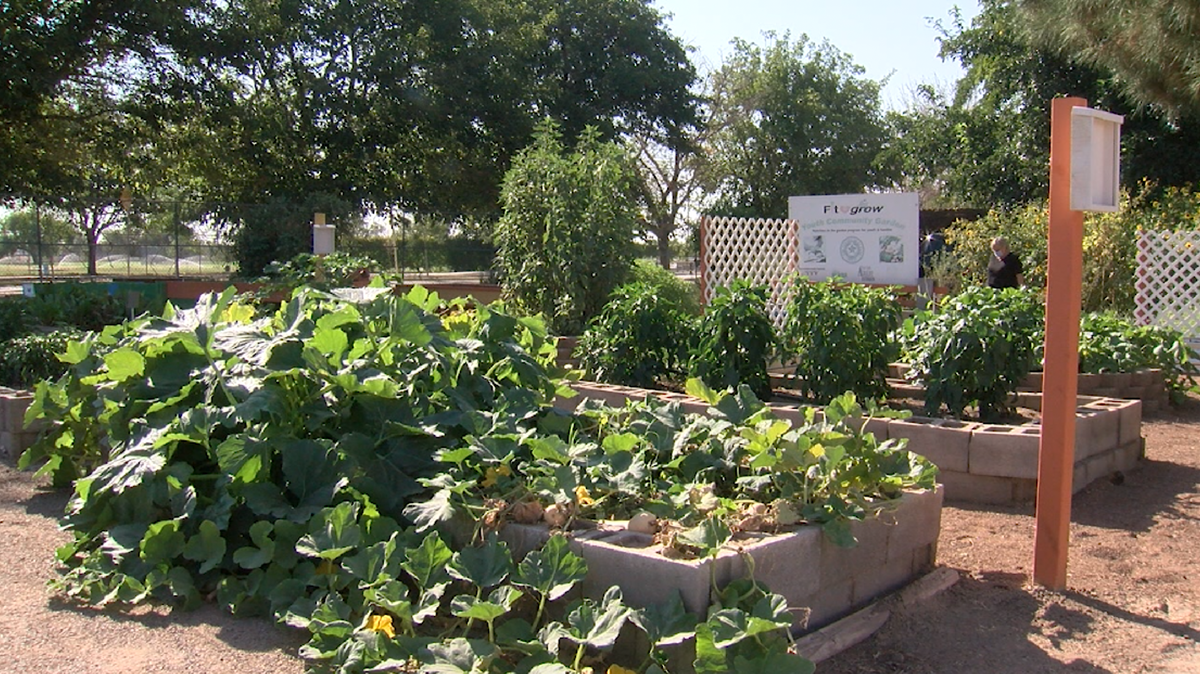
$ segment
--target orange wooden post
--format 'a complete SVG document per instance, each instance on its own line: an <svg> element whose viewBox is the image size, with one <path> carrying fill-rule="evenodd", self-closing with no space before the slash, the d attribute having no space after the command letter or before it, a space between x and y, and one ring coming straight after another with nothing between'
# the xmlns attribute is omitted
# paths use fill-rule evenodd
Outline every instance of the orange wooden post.
<svg viewBox="0 0 1200 674"><path fill-rule="evenodd" d="M1082 231L1083 212L1071 210L1071 112L1073 107L1087 107L1085 99L1071 97L1052 100L1050 166L1050 182L1043 396L1037 489L1034 582L1051 589L1060 590L1066 587L1075 439L1075 418L1077 387L1079 323L1081 310Z"/></svg>

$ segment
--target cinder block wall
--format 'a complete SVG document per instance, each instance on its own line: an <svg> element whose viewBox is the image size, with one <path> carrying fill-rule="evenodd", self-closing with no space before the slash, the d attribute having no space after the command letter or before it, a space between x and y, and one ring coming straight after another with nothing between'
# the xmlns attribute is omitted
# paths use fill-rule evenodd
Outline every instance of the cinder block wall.
<svg viewBox="0 0 1200 674"><path fill-rule="evenodd" d="M33 394L28 391L0 387L0 458L15 460L36 440L40 426L36 425L30 428L24 427L24 416L33 399Z"/></svg>

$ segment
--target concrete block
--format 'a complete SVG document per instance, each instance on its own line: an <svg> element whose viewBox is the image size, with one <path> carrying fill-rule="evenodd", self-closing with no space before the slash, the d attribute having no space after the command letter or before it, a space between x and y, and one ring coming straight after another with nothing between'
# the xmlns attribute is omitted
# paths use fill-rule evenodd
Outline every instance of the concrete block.
<svg viewBox="0 0 1200 674"><path fill-rule="evenodd" d="M916 554L916 550L911 550L901 558L893 560L883 565L870 574L855 575L852 590L852 602L855 609L864 606L876 598L900 588L912 581L916 575L914 571Z"/></svg>
<svg viewBox="0 0 1200 674"><path fill-rule="evenodd" d="M989 504L1009 504L1021 502L1031 499L1036 492L1023 484L1035 485L1036 481L1032 479L1026 480L944 471L939 476L939 481L945 486L945 500Z"/></svg>
<svg viewBox="0 0 1200 674"><path fill-rule="evenodd" d="M799 605L809 609L807 623L802 627L807 631L823 627L851 613L854 609L854 580L847 579L830 585L823 585L820 591L806 603Z"/></svg>
<svg viewBox="0 0 1200 674"><path fill-rule="evenodd" d="M972 430L970 434L969 463L969 474L983 476L1036 479L1037 475L1040 434L1040 426L1015 426L983 425Z"/></svg>
<svg viewBox="0 0 1200 674"><path fill-rule="evenodd" d="M579 553L587 563L588 573L581 586L584 596L599 598L612 586L619 586L627 602L637 607L642 607L667 602L675 591L679 591L686 609L704 616L710 603L711 569L715 562L711 559L695 560L674 560L663 557L657 547L645 549L626 548L599 541L585 541L580 547Z"/></svg>
<svg viewBox="0 0 1200 674"><path fill-rule="evenodd" d="M1077 493L1089 484L1087 468L1083 462L1074 464L1072 484L1072 494Z"/></svg>
<svg viewBox="0 0 1200 674"><path fill-rule="evenodd" d="M1120 414L1112 399L1103 399L1081 406L1076 410L1075 431L1075 458L1078 460L1110 451L1118 446Z"/></svg>
<svg viewBox="0 0 1200 674"><path fill-rule="evenodd" d="M835 544L827 537L822 536L819 563L819 578L822 586L873 573L886 564L888 538L891 527L889 523L878 518L872 518L867 520L851 523L851 530L858 543L855 547L844 548Z"/></svg>
<svg viewBox="0 0 1200 674"><path fill-rule="evenodd" d="M1034 372L1029 374L1019 383L1018 388L1031 391L1041 391L1043 386L1043 372Z"/></svg>
<svg viewBox="0 0 1200 674"><path fill-rule="evenodd" d="M1115 465L1116 452L1115 449L1088 457L1082 461L1086 474L1087 483L1090 484L1095 481L1109 477L1116 470Z"/></svg>
<svg viewBox="0 0 1200 674"><path fill-rule="evenodd" d="M936 544L940 533L940 519L944 488L940 487L935 490L905 494L902 499L908 502L903 510L892 511L880 514L880 519L892 525L888 540L888 546L885 562L889 564L903 559L914 550Z"/></svg>
<svg viewBox="0 0 1200 674"><path fill-rule="evenodd" d="M0 457L7 458L15 460L37 440L37 433L29 432L20 432L0 431Z"/></svg>
<svg viewBox="0 0 1200 674"><path fill-rule="evenodd" d="M1101 376L1096 374L1086 374L1080 373L1077 378L1077 393L1083 395L1093 395L1096 390L1105 386L1105 383Z"/></svg>
<svg viewBox="0 0 1200 674"><path fill-rule="evenodd" d="M24 418L26 411L33 400L33 395L26 392L10 391L1 398L3 409L3 416L0 420L0 430L12 432L20 432L24 430Z"/></svg>
<svg viewBox="0 0 1200 674"><path fill-rule="evenodd" d="M892 439L901 438L908 439L907 449L928 459L941 469L960 472L967 472L971 431L979 425L951 420L941 420L922 417L912 417L906 420L888 420L888 437Z"/></svg>
<svg viewBox="0 0 1200 674"><path fill-rule="evenodd" d="M1144 443L1142 439L1138 438L1136 440L1123 444L1113 452L1113 471L1127 471L1136 467L1140 460L1144 458Z"/></svg>
<svg viewBox="0 0 1200 674"><path fill-rule="evenodd" d="M816 593L822 584L819 565L822 545L827 542L823 532L818 527L806 527L791 534L771 537L760 542L743 546L743 551L754 559L754 575L756 579L765 583L772 591L788 598L790 602L802 601ZM728 580L733 580L745 574L744 566L730 564L729 569L731 576Z"/></svg>

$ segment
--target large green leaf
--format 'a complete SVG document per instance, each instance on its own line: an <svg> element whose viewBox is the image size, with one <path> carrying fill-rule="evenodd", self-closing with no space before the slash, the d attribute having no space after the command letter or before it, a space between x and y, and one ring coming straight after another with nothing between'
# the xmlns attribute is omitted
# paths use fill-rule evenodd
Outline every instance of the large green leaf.
<svg viewBox="0 0 1200 674"><path fill-rule="evenodd" d="M455 553L448 567L449 574L455 578L469 582L481 588L488 588L498 585L515 569L506 543L499 541L495 534L490 534L482 545L465 548Z"/></svg>
<svg viewBox="0 0 1200 674"><path fill-rule="evenodd" d="M185 536L180 530L180 523L175 520L166 520L151 524L147 529L139 545L139 554L142 559L151 565L172 560L183 552L185 545Z"/></svg>
<svg viewBox="0 0 1200 674"><path fill-rule="evenodd" d="M270 563L274 559L276 543L269 537L275 526L272 522L263 520L254 523L249 530L249 534L254 545L240 548L234 552L233 561L243 568L248 569L254 569Z"/></svg>
<svg viewBox="0 0 1200 674"><path fill-rule="evenodd" d="M687 611L679 591L675 590L665 604L656 604L632 611L629 619L645 632L648 640L654 647L664 647L683 643L694 636L697 622L697 616Z"/></svg>
<svg viewBox="0 0 1200 674"><path fill-rule="evenodd" d="M431 532L421 540L419 547L406 549L401 567L412 576L419 588L427 588L437 583L449 580L450 576L446 568L453 556L452 551L442 540L437 532Z"/></svg>
<svg viewBox="0 0 1200 674"><path fill-rule="evenodd" d="M557 534L550 538L542 548L527 554L519 565L513 579L514 584L532 589L551 600L556 600L565 594L575 585L585 579L587 567L583 559L570 551L568 542L565 536Z"/></svg>
<svg viewBox="0 0 1200 674"><path fill-rule="evenodd" d="M813 674L817 666L811 661L801 656L785 652L767 652L756 657L734 656L733 674Z"/></svg>
<svg viewBox="0 0 1200 674"><path fill-rule="evenodd" d="M567 615L566 624L567 631L564 638L579 645L602 649L611 647L616 641L622 627L630 614L630 609L624 604L620 588L613 586L608 589L598 604L585 598Z"/></svg>
<svg viewBox="0 0 1200 674"><path fill-rule="evenodd" d="M199 572L203 574L218 566L223 560L226 550L226 542L216 524L209 520L204 520L199 525L198 532L189 539L183 551L184 557L190 560L200 562Z"/></svg>
<svg viewBox="0 0 1200 674"><path fill-rule="evenodd" d="M108 377L114 381L121 382L140 376L144 373L146 361L142 355L132 348L120 348L105 355L104 360L108 373Z"/></svg>
<svg viewBox="0 0 1200 674"><path fill-rule="evenodd" d="M326 560L335 560L356 548L361 542L361 526L357 523L359 504L352 502L344 502L332 508L324 508L310 525L310 533L302 537L296 544L295 549L299 554Z"/></svg>

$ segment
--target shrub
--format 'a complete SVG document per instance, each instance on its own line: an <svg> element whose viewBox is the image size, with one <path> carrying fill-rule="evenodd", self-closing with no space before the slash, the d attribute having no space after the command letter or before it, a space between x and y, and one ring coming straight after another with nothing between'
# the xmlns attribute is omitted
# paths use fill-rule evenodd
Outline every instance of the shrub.
<svg viewBox="0 0 1200 674"><path fill-rule="evenodd" d="M6 297L0 299L0 343L28 333L32 324L31 317L27 309L28 301L25 297Z"/></svg>
<svg viewBox="0 0 1200 674"><path fill-rule="evenodd" d="M0 385L15 388L30 389L39 382L57 379L67 371L68 365L57 358L58 354L65 352L69 341L73 339L79 339L82 333L69 328L47 333L33 333L10 339L0 343Z"/></svg>
<svg viewBox="0 0 1200 674"><path fill-rule="evenodd" d="M67 326L97 333L107 326L119 324L127 318L125 306L115 297L109 294L106 285L98 283L56 283L39 288L38 293L27 301L27 310L36 323L43 326Z"/></svg>
<svg viewBox="0 0 1200 674"><path fill-rule="evenodd" d="M372 258L339 252L320 257L309 253L300 253L285 262L272 262L265 271L265 275L258 280L267 284L271 291L285 290L289 291L304 285L325 289L339 287L350 287L366 279L372 274L379 274L380 266Z"/></svg>
<svg viewBox="0 0 1200 674"><path fill-rule="evenodd" d="M680 379L685 370L694 327L692 321L669 296L659 293L656 287L643 283L634 283L618 287L601 314L581 337L577 348L582 368L597 381L648 388L657 387L662 379Z"/></svg>
<svg viewBox="0 0 1200 674"><path fill-rule="evenodd" d="M823 405L849 390L866 399L885 399L889 391L886 380L889 363L898 355L898 348L890 336L899 327L901 312L894 294L886 289L828 281L811 283L802 277L793 280L781 342L781 358L786 362L796 362L795 372L801 392Z"/></svg>
<svg viewBox="0 0 1200 674"><path fill-rule="evenodd" d="M624 148L616 143L602 142L596 129L587 128L572 151L566 151L555 123L542 123L532 145L518 154L504 179L501 197L504 212L496 227L497 262L504 294L516 310L545 316L549 328L558 335L579 334L593 317L599 314L612 291L626 279L632 259L631 241L638 218L636 171Z"/></svg>
<svg viewBox="0 0 1200 674"><path fill-rule="evenodd" d="M680 311L691 316L699 316L702 312L698 288L695 284L680 278L655 262L638 259L630 270L629 279L631 283L643 283L653 288L654 292L661 296Z"/></svg>
<svg viewBox="0 0 1200 674"><path fill-rule="evenodd" d="M924 312L905 323L906 349L912 367L910 376L924 383L926 390L925 408L928 414L938 415L943 407L953 416L961 416L968 404L977 403L981 419L992 420L1002 417L1007 411L1007 401L1022 379L1036 366L1036 347L1040 345L1044 312L1038 294L1024 289L997 290L985 287L975 287L947 300L934 312Z"/></svg>
<svg viewBox="0 0 1200 674"><path fill-rule="evenodd" d="M758 397L767 398L771 389L766 365L774 350L775 331L766 309L767 292L765 286L755 286L744 280L735 280L730 286L717 288L714 296L698 325L695 350L691 354L690 372L714 389L737 388L739 384L746 384Z"/></svg>
<svg viewBox="0 0 1200 674"><path fill-rule="evenodd" d="M1158 368L1162 370L1165 382L1174 400L1178 400L1183 391L1195 388L1192 378L1200 373L1192 362L1200 356L1190 348L1179 331L1157 326L1139 326L1128 320L1112 314L1092 313L1083 316L1081 321L1079 351L1079 370L1086 373L1119 372L1131 372L1147 368Z"/></svg>

